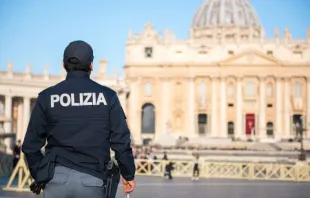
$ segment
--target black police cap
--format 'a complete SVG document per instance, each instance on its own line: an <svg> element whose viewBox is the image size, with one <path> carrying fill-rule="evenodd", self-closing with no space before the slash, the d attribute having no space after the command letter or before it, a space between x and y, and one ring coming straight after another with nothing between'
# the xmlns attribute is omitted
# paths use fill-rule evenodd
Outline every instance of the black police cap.
<svg viewBox="0 0 310 198"><path fill-rule="evenodd" d="M69 65L71 64L82 67L89 67L91 62L92 62L94 57L93 54L93 50L91 46L87 43L83 41L79 40L78 41L74 41L70 43L69 44L66 48L64 52L63 60L65 65ZM73 59L75 61L71 62L73 61L69 61Z"/></svg>

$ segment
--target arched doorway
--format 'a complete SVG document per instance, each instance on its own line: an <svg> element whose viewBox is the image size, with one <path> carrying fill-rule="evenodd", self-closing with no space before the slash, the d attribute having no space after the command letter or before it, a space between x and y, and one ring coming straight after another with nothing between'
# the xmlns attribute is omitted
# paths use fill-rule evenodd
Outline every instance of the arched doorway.
<svg viewBox="0 0 310 198"><path fill-rule="evenodd" d="M295 132L295 136L296 138L300 138L301 133L303 133L303 124L302 115L300 114L297 114L293 115L293 123L295 131L293 132Z"/></svg>
<svg viewBox="0 0 310 198"><path fill-rule="evenodd" d="M266 126L267 130L267 137L274 137L273 123L272 122L268 122Z"/></svg>
<svg viewBox="0 0 310 198"><path fill-rule="evenodd" d="M147 139L143 139L143 145L149 145L149 143L153 140L149 138L145 138Z"/></svg>
<svg viewBox="0 0 310 198"><path fill-rule="evenodd" d="M232 122L228 122L228 126L227 127L228 131L227 132L229 137L233 137L234 135L234 123Z"/></svg>
<svg viewBox="0 0 310 198"><path fill-rule="evenodd" d="M155 113L154 109L155 109L153 104L147 103L142 106L142 110L141 119L142 127L141 132L145 134L154 134L155 132Z"/></svg>
<svg viewBox="0 0 310 198"><path fill-rule="evenodd" d="M208 115L206 114L198 114L198 134L201 136L203 136L207 134L208 132Z"/></svg>

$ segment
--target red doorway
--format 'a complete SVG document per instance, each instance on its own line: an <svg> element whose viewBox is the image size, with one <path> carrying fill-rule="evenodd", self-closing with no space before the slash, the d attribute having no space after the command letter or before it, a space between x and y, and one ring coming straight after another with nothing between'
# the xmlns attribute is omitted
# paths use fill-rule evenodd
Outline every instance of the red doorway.
<svg viewBox="0 0 310 198"><path fill-rule="evenodd" d="M255 126L255 114L246 114L246 123L245 121L246 127L245 125L246 131L246 135L252 135L252 131L253 133L254 134L255 134L255 130L254 132Z"/></svg>

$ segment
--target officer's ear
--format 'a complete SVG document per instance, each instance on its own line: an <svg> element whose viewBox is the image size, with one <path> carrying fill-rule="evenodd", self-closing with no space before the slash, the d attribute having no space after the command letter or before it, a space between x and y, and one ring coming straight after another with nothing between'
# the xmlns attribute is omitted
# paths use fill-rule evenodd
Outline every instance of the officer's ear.
<svg viewBox="0 0 310 198"><path fill-rule="evenodd" d="M91 62L90 67L90 71L93 71L93 62Z"/></svg>

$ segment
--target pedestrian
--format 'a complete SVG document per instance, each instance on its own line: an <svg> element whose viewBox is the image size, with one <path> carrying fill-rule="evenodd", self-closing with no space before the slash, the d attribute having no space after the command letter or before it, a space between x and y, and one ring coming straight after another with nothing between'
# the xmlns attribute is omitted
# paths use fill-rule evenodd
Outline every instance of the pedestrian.
<svg viewBox="0 0 310 198"><path fill-rule="evenodd" d="M14 170L20 158L21 148L21 140L18 140L16 144L13 149L13 170Z"/></svg>
<svg viewBox="0 0 310 198"><path fill-rule="evenodd" d="M110 147L115 153L115 157L119 165L121 175L123 179L124 193L127 194L133 191L135 187L135 167L133 155L131 147L130 132L127 125L126 118L116 92L109 88L101 85L90 79L90 75L93 69L93 51L90 45L83 41L74 41L67 46L64 52L63 61L63 65L67 73L66 79L59 83L46 89L39 94L32 112L31 116L22 148L29 166L30 173L34 180L31 190L35 193L40 193L42 188L44 198L83 198L87 197L96 198L105 198L104 189L107 179L107 164L111 160ZM47 140L44 157L39 150L45 145Z"/></svg>
<svg viewBox="0 0 310 198"><path fill-rule="evenodd" d="M194 164L193 173L192 181L193 180L199 180L199 154L195 154L197 155L195 156L193 164Z"/></svg>
<svg viewBox="0 0 310 198"><path fill-rule="evenodd" d="M168 159L167 154L168 153L164 152L163 160L167 161Z"/></svg>
<svg viewBox="0 0 310 198"><path fill-rule="evenodd" d="M165 171L164 176L168 178L170 180L172 180L173 179L172 174L172 170L174 169L173 164L174 163L170 162L165 166Z"/></svg>

